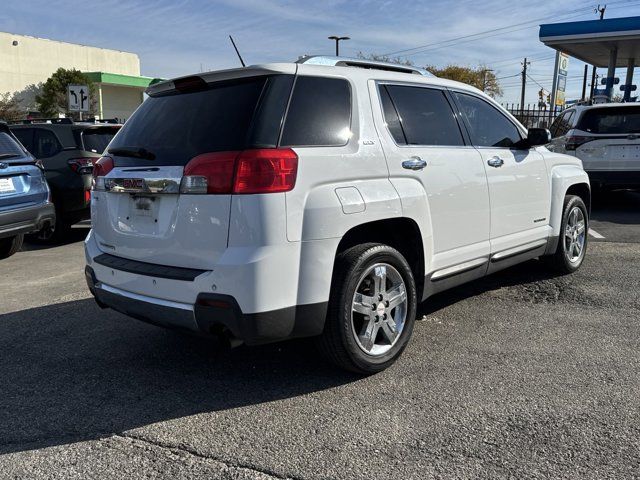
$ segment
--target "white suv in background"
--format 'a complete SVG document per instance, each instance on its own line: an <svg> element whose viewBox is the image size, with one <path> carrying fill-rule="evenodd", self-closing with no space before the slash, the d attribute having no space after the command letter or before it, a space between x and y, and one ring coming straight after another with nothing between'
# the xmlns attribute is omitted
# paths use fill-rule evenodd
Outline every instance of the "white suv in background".
<svg viewBox="0 0 640 480"><path fill-rule="evenodd" d="M513 117L478 89L403 66L330 57L307 57L297 63L271 64L194 75L151 85L148 98L118 133L95 166L91 209L93 229L86 240L86 278L98 304L154 324L229 337L253 344L306 336L318 336L320 349L338 366L367 374L385 369L399 357L412 334L417 304L433 294L527 260L544 256L555 268L568 273L580 267L586 252L590 191L588 177L575 157L551 153L541 145L549 142L548 130L523 128Z"/></svg>
<svg viewBox="0 0 640 480"><path fill-rule="evenodd" d="M632 103L613 103L588 106L577 106L566 109L551 125L552 142L547 146L551 151L573 155L581 159L594 187L615 188L640 188L640 104Z"/></svg>

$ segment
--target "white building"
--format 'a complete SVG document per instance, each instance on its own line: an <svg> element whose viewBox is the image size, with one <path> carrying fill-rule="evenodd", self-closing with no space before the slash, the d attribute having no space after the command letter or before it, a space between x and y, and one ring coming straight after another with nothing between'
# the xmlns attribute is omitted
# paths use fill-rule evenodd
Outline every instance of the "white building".
<svg viewBox="0 0 640 480"><path fill-rule="evenodd" d="M88 74L97 87L98 116L102 118L114 118L127 119L143 99L143 91L154 79L140 76L140 61L138 56L133 53L100 48L3 32L0 32L0 94L22 92L26 87L44 82L60 67L69 69L74 68Z"/></svg>

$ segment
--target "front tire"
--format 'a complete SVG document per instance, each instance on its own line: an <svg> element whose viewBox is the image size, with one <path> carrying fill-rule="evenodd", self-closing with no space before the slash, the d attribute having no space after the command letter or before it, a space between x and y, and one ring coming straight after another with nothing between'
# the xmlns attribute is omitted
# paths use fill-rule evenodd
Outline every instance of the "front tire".
<svg viewBox="0 0 640 480"><path fill-rule="evenodd" d="M561 273L567 274L572 273L579 269L584 260L587 248L589 221L587 208L583 201L579 196L568 195L565 197L560 236L555 254L545 258L552 268Z"/></svg>
<svg viewBox="0 0 640 480"><path fill-rule="evenodd" d="M363 374L371 374L384 370L394 363L404 350L411 336L415 320L417 301L416 287L411 269L404 257L396 249L380 244L365 244L351 247L337 256L327 318L324 331L318 342L320 350L332 362L341 368Z"/></svg>
<svg viewBox="0 0 640 480"><path fill-rule="evenodd" d="M12 237L4 238L0 239L0 259L7 258L18 252L21 248L23 244L24 235L20 234Z"/></svg>

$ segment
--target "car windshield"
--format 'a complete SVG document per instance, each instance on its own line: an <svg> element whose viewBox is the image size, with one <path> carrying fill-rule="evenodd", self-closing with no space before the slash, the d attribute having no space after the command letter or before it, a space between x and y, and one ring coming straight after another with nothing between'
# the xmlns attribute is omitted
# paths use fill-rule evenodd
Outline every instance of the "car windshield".
<svg viewBox="0 0 640 480"><path fill-rule="evenodd" d="M640 133L640 106L633 106L629 107L613 107L594 109L586 111L583 115L578 125L579 129L587 132L599 134L629 134Z"/></svg>
<svg viewBox="0 0 640 480"><path fill-rule="evenodd" d="M93 128L83 131L82 136L84 150L101 154L106 148L117 132L120 127L105 127L103 128Z"/></svg>

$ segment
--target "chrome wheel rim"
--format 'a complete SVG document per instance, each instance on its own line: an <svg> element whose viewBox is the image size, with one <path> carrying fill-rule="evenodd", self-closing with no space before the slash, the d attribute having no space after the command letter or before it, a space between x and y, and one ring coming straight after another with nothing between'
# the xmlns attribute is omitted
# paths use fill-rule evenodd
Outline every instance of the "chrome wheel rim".
<svg viewBox="0 0 640 480"><path fill-rule="evenodd" d="M408 302L405 282L399 272L391 265L384 263L378 263L368 268L366 272L360 277L352 302L351 320L352 332L355 340L360 349L367 354L373 356L381 356L388 352L398 341L405 326L408 308Z"/></svg>
<svg viewBox="0 0 640 480"><path fill-rule="evenodd" d="M572 263L578 262L583 256L586 237L586 223L584 214L581 208L576 206L570 211L565 229L564 241L565 245L565 254L568 261Z"/></svg>

